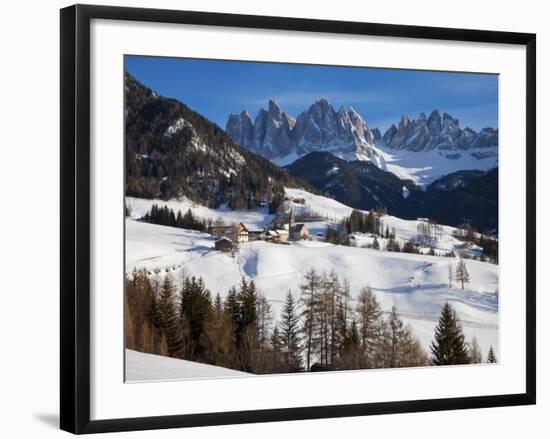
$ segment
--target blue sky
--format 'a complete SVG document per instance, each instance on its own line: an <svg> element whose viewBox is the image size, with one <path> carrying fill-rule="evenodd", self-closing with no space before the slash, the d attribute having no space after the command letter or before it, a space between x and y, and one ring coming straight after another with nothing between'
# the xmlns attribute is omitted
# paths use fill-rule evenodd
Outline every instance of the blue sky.
<svg viewBox="0 0 550 439"><path fill-rule="evenodd" d="M498 128L498 76L483 74L436 72L423 71L265 63L131 56L125 56L126 69L140 81L163 96L176 98L224 128L229 114L247 110L254 118L259 108L267 108L268 100L272 98L288 114L294 117L308 108L318 97L325 97L337 110L342 106L351 106L363 117L371 128L378 127L383 131L405 113L415 119L421 111L429 114L434 107L457 117L463 127L468 126L477 130L488 126Z"/></svg>

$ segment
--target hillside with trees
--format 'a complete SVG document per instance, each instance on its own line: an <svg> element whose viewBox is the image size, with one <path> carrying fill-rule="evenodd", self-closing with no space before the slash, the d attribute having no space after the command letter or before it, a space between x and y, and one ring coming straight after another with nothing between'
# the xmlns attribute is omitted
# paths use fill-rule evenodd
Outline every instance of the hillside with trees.
<svg viewBox="0 0 550 439"><path fill-rule="evenodd" d="M203 363L256 374L284 373L408 367L474 363L483 362L476 338L467 344L457 315L447 302L444 307L434 335L430 356L424 350L410 327L404 323L394 306L388 314L383 312L375 293L365 286L356 298L351 297L349 283L335 272L319 273L311 267L299 288L299 301L295 300L291 292L286 295L280 316L274 316L268 301L252 280L248 282L243 278L239 286L230 288L223 300L219 294L213 295L200 277L185 276L177 282L170 274L163 276L151 276L144 270L134 270L126 280L126 308L125 319L126 347L133 350ZM496 363L496 358L491 348L486 361Z"/></svg>
<svg viewBox="0 0 550 439"><path fill-rule="evenodd" d="M274 164L236 144L219 127L177 100L163 97L143 85L127 72L125 78L125 139L126 195L135 197L169 199L185 196L206 206L215 207L225 203L232 208L251 208L281 200L284 193L284 187L310 187L308 184L288 175Z"/></svg>

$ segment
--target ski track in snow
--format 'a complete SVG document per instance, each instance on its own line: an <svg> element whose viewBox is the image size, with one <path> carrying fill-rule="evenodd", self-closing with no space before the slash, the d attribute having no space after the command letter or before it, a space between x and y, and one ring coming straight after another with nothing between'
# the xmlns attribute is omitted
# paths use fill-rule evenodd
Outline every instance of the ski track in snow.
<svg viewBox="0 0 550 439"><path fill-rule="evenodd" d="M358 236L356 247L337 246L319 241L307 241L293 242L289 245L281 245L258 241L242 244L235 256L214 250L214 238L205 233L144 223L130 218L126 220L126 269L129 273L135 268L146 268L152 273L160 269L160 276L170 273L176 279L181 277L182 270L188 275L202 276L211 292L224 297L231 286L238 286L243 278L252 279L271 304L275 321L279 318L284 298L289 291L299 300L299 287L307 270L314 268L320 273L334 270L342 278L349 279L352 295L356 297L362 287L369 286L376 294L384 312L389 312L394 305L427 351L433 338L433 331L444 303L448 301L459 314L467 340L475 334L485 356L491 344L498 355L498 266L473 260L465 260L472 281L463 290L458 286L448 287L447 270L450 263L456 264L456 259L445 257L386 252L361 247L372 240L367 236ZM305 206L289 201L298 213L302 209L309 209L330 219L313 222L309 232L313 235L350 214L352 209L336 201L295 189L288 189L286 194L294 198L305 198ZM418 222L387 216L382 219L390 228L394 227L401 243L415 235ZM452 236L453 227L443 226L443 238L436 245L442 253L461 243ZM270 223L272 217L259 211L245 213L248 219L254 218L254 224ZM132 199L132 204L144 211L154 201ZM205 208L195 213L206 213L215 218L216 212ZM236 218L239 213L233 213L231 218Z"/></svg>

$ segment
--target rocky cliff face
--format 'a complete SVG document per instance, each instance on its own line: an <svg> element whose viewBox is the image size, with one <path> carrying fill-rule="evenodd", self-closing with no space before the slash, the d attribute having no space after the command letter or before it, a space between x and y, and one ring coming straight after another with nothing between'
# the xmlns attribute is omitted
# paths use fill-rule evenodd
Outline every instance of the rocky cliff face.
<svg viewBox="0 0 550 439"><path fill-rule="evenodd" d="M268 110L261 109L258 113L253 124L249 115L245 112L230 115L226 127L226 132L236 142L269 159L279 159L289 156L295 157L304 155L314 151L328 151L340 157L348 159L364 159L376 157L376 151L372 148L375 143L375 136L366 123L356 111L351 108L342 107L339 111L335 111L328 101L321 98L311 105L309 109L299 114L295 120L282 111L273 100L269 101Z"/></svg>
<svg viewBox="0 0 550 439"><path fill-rule="evenodd" d="M479 133L468 127L460 128L459 120L446 113L440 114L439 110L433 110L428 117L422 112L416 120L410 120L406 114L402 117L397 126L394 124L384 133L383 142L386 147L395 150L423 151L438 150L468 150L473 148L498 147L498 130L487 128L482 129Z"/></svg>

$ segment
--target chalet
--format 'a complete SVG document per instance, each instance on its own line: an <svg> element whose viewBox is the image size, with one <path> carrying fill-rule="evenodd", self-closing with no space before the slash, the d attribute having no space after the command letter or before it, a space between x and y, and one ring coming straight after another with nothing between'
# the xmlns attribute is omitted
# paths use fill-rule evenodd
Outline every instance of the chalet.
<svg viewBox="0 0 550 439"><path fill-rule="evenodd" d="M303 239L307 239L309 237L309 233L307 225L303 223L298 223L293 225L290 229L290 233L289 234L290 240L294 240L295 241Z"/></svg>
<svg viewBox="0 0 550 439"><path fill-rule="evenodd" d="M242 243L250 241L249 240L249 232L245 225L242 223L238 223L235 227L235 233L237 240L238 243Z"/></svg>
<svg viewBox="0 0 550 439"><path fill-rule="evenodd" d="M221 238L215 242L215 249L220 251L227 252L231 252L233 249L233 243L229 238L223 237Z"/></svg>
<svg viewBox="0 0 550 439"><path fill-rule="evenodd" d="M210 226L208 230L209 234L213 237L220 238L224 237L229 239L233 242L238 243L248 242L248 230L243 223L239 223L233 226L220 225Z"/></svg>

